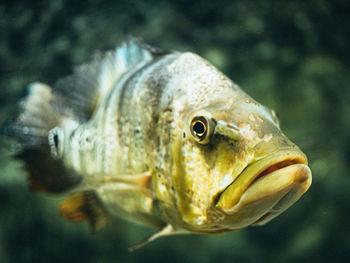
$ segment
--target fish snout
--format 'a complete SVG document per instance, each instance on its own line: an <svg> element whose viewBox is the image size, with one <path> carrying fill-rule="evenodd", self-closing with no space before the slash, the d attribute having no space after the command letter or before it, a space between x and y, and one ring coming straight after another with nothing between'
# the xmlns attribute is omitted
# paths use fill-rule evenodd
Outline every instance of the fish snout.
<svg viewBox="0 0 350 263"><path fill-rule="evenodd" d="M238 229L250 225L262 225L266 223L283 212L299 199L309 188L312 180L311 171L307 165L307 161L306 157L300 150L294 149L287 149L272 154L247 166L237 178L221 194L216 204L216 208L220 210L226 215L223 221L224 225L231 229Z"/></svg>

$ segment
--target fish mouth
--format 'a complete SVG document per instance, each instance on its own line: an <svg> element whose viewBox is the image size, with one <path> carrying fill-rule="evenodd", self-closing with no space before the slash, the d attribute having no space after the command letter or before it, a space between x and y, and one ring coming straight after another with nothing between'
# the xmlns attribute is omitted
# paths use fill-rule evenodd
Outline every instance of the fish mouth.
<svg viewBox="0 0 350 263"><path fill-rule="evenodd" d="M240 228L249 225L263 225L284 211L300 198L303 193L306 192L311 184L311 172L307 164L307 157L298 149L294 148L292 149L285 149L271 154L247 166L240 174L220 195L217 199L216 207L223 211L230 219L235 228Z"/></svg>

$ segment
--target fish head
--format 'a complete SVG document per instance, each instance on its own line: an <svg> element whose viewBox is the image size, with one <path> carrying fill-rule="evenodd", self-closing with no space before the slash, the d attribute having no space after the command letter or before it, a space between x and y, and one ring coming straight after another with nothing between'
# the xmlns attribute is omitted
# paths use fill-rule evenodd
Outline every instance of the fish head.
<svg viewBox="0 0 350 263"><path fill-rule="evenodd" d="M222 219L219 226L230 231L252 225L263 225L286 210L306 192L311 183L311 172L309 168L306 155L293 143L286 137L280 129L278 120L274 111L251 100L247 100L239 105L231 107L232 112L237 113L241 111L240 117L233 117L229 114L216 116L217 120L213 135L212 142L218 145L218 157L222 156L222 163L229 153L222 153L231 151L236 156L232 165L233 171L230 175L229 185L223 184L224 188L217 192L213 200L213 206L222 212ZM222 175L222 182L227 182L226 175Z"/></svg>
<svg viewBox="0 0 350 263"><path fill-rule="evenodd" d="M182 220L184 228L194 232L215 233L237 230L250 225L263 225L286 210L306 192L311 183L311 174L305 154L292 142L281 131L275 112L255 101L245 93L235 84L219 73L211 77L218 80L205 87L209 90L213 89L212 93L207 91L206 98L201 100L188 93L187 100L196 100L200 103L187 104L187 110L180 120L177 138L172 148L173 158L173 181L178 218ZM204 86L207 82L199 79L192 81L192 93ZM204 78L208 78L209 72Z"/></svg>

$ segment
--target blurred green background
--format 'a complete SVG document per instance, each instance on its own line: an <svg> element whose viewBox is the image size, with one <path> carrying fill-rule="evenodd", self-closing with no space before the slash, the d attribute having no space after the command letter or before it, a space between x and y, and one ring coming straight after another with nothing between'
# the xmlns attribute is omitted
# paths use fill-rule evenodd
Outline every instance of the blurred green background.
<svg viewBox="0 0 350 263"><path fill-rule="evenodd" d="M317 0L301 1L247 0L145 1L126 0L108 1L88 0L84 1L68 0L37 1L12 0L0 2L0 125L15 113L19 99L26 94L26 85L37 80L51 84L58 78L70 73L73 66L89 60L94 51L113 48L129 34L141 37L147 42L168 49L196 52L210 61L237 83L249 94L260 102L273 108L280 114L282 131L307 153L313 173L313 184L305 196L291 208L264 227L252 227L237 232L214 236L194 235L169 237L158 240L135 252L129 254L127 247L136 243L154 231L116 219L105 229L95 234L91 233L87 225L68 222L60 218L56 206L63 196L50 196L34 193L28 189L22 164L10 157L12 142L2 136L0 140L0 263L39 262L195 262L344 262L350 258L350 86L350 2L346 0Z"/></svg>

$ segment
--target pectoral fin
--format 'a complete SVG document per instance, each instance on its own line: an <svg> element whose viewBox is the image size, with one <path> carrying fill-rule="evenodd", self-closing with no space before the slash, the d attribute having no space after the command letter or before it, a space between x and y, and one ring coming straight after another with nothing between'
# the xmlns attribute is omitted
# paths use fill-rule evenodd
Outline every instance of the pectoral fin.
<svg viewBox="0 0 350 263"><path fill-rule="evenodd" d="M80 184L79 189L83 189L96 188L94 189L108 185L121 183L123 184L127 184L131 186L136 186L146 188L147 188L148 190L151 179L151 171L147 171L147 172L136 174L124 174L120 175L110 174L102 174L104 175L99 174L91 176L84 178L81 185Z"/></svg>
<svg viewBox="0 0 350 263"><path fill-rule="evenodd" d="M74 190L77 191L61 203L59 209L62 216L67 219L78 222L85 221L89 222L93 230L98 230L104 226L107 222L109 215L106 208L112 209L119 216L133 214L149 214L152 207L152 198L149 192L149 185L151 178L151 174L149 171L144 173L129 175L108 175L104 174L94 175L85 178L79 186Z"/></svg>
<svg viewBox="0 0 350 263"><path fill-rule="evenodd" d="M95 191L85 191L83 192L78 192L71 195L67 199L60 203L59 209L62 216L66 219L78 222L84 221L88 221L95 232L100 229L106 225L108 219L108 215L102 203L94 192Z"/></svg>

